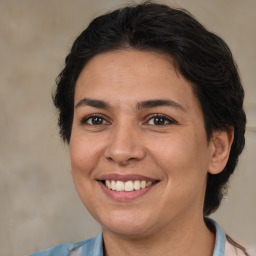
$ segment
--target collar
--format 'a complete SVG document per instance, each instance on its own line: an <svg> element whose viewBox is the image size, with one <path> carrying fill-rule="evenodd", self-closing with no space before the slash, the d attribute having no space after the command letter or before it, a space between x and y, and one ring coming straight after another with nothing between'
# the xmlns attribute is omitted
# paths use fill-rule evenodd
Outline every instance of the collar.
<svg viewBox="0 0 256 256"><path fill-rule="evenodd" d="M210 219L210 221L214 224L216 231L215 245L214 249L213 256L224 256L225 250L226 235L220 227L214 220Z"/></svg>

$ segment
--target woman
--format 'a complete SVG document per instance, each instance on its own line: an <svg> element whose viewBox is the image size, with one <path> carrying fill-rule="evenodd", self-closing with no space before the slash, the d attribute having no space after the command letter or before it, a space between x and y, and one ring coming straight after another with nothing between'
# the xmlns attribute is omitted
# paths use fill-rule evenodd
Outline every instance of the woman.
<svg viewBox="0 0 256 256"><path fill-rule="evenodd" d="M239 156L243 149L246 118L243 109L243 101L244 93L236 67L229 48L222 39L208 31L184 10L176 10L164 5L147 3L125 8L101 16L92 21L88 28L77 38L67 58L65 67L58 77L54 103L59 112L59 124L61 136L69 144L73 179L78 193L83 203L91 214L101 224L102 232L95 238L75 244L64 244L31 255L90 255L94 256L137 255L174 255L219 256L248 255L244 248L225 235L217 223L206 217L219 207L228 181L236 166Z"/></svg>

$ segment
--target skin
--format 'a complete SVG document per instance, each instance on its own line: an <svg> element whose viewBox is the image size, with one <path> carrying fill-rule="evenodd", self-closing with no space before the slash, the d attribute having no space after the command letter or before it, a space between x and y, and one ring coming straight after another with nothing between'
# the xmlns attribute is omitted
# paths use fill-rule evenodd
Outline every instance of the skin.
<svg viewBox="0 0 256 256"><path fill-rule="evenodd" d="M201 256L212 255L214 244L214 234L209 231L203 220L203 206L207 172L214 174L222 171L227 161L233 137L232 132L220 131L214 133L210 141L207 140L201 108L192 90L192 86L174 67L171 59L157 53L142 52L133 50L123 50L105 53L94 57L83 69L77 81L75 92L74 116L70 144L70 153L73 179L78 193L83 203L95 219L99 222L102 227L106 255L194 255ZM101 176L107 174L118 174L122 175L131 174L142 175L158 181L147 193L133 200L116 200L106 194L98 181ZM168 105L150 107L141 105L141 102L160 99L176 102ZM92 106L88 99L104 101L108 106L107 108L99 104ZM157 122L156 114L164 115L161 123ZM97 114L99 123L95 125L95 118L89 118L93 114Z"/></svg>

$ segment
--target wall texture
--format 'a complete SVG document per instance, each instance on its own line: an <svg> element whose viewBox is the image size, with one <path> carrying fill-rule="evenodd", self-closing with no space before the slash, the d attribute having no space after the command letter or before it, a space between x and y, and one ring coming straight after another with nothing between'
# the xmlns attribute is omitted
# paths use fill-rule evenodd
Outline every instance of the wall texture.
<svg viewBox="0 0 256 256"><path fill-rule="evenodd" d="M57 117L51 101L51 92L54 87L54 79L63 66L64 59L74 39L88 23L93 18L106 11L123 5L129 1L107 0L46 0L42 1L28 0L0 0L0 131L0 241L1 255L11 256L22 255L63 242L79 241L95 235L99 229L98 225L92 219L79 201L72 183L69 164L68 147L63 144L59 138L56 124ZM245 105L248 116L247 144L238 169L231 182L230 191L220 210L214 216L233 238L252 247L256 245L256 206L255 202L256 190L255 184L256 174L255 168L256 162L256 77L255 73L256 59L256 17L254 11L256 7L256 1L252 0L192 0L163 1L164 2L187 9L193 14L209 29L223 37L229 45L239 66L246 93Z"/></svg>

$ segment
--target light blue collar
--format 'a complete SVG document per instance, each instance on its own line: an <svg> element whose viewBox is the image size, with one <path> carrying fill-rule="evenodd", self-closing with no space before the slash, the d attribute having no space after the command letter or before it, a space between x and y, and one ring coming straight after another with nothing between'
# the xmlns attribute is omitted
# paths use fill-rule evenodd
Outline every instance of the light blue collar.
<svg viewBox="0 0 256 256"><path fill-rule="evenodd" d="M101 232L94 238L89 240L89 243L84 244L84 246L82 246L82 250L81 254L73 255L76 256L103 256L103 239L102 232Z"/></svg>
<svg viewBox="0 0 256 256"><path fill-rule="evenodd" d="M215 247L214 249L213 256L224 256L225 250L226 235L220 227L214 220L210 219L210 221L214 224L216 231Z"/></svg>
<svg viewBox="0 0 256 256"><path fill-rule="evenodd" d="M91 255L96 256L103 256L103 239L102 232L100 233L96 236L95 242L93 248L93 254ZM84 255L86 256L89 254Z"/></svg>

